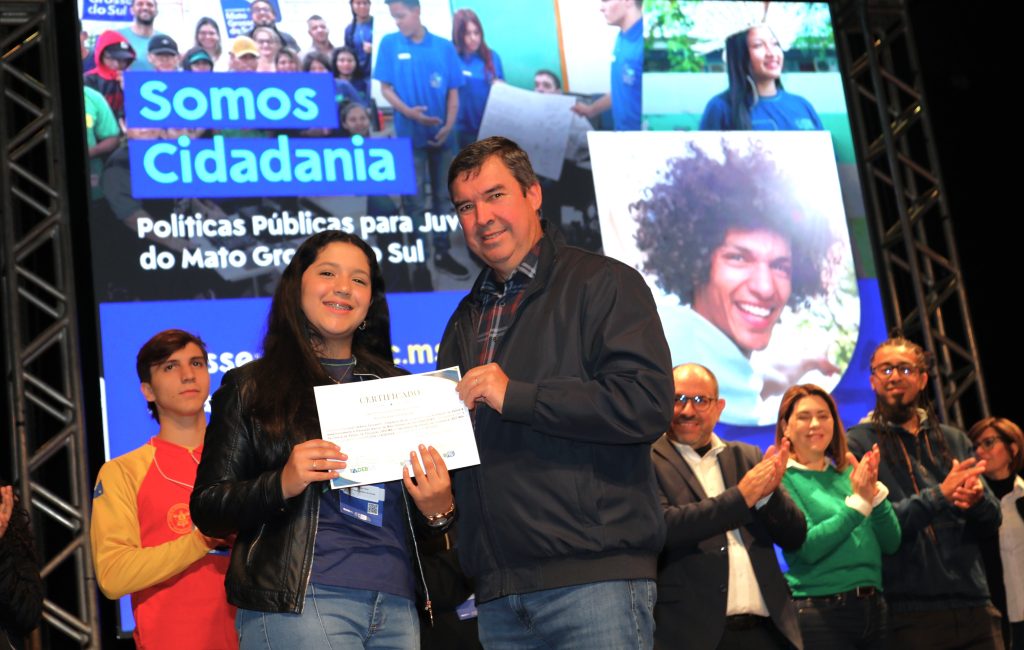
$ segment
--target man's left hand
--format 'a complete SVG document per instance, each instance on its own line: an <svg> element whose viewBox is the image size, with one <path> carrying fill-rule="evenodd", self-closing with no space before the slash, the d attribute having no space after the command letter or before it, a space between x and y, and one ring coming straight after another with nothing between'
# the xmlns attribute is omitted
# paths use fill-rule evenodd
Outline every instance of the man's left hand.
<svg viewBox="0 0 1024 650"><path fill-rule="evenodd" d="M475 367L466 373L456 387L460 397L468 409L473 409L478 402L483 402L488 406L499 413L503 410L504 399L509 381L508 377L497 363L490 363L486 365Z"/></svg>

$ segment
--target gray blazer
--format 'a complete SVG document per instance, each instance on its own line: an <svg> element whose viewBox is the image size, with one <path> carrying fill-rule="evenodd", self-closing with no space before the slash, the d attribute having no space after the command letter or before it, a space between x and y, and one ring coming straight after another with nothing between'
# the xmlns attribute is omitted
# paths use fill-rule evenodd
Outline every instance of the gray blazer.
<svg viewBox="0 0 1024 650"><path fill-rule="evenodd" d="M797 648L803 648L796 614L788 586L778 564L773 543L787 550L797 550L804 543L807 528L804 516L781 485L761 509L748 508L737 486L741 477L763 457L759 448L745 443L730 442L718 456L726 489L721 495L708 499L696 475L664 434L652 447L652 459L657 480L659 496L667 524L666 544L659 559L657 590L655 646L659 648L679 648L714 649L722 637L726 620L728 574L727 531L739 527L760 588L776 628Z"/></svg>

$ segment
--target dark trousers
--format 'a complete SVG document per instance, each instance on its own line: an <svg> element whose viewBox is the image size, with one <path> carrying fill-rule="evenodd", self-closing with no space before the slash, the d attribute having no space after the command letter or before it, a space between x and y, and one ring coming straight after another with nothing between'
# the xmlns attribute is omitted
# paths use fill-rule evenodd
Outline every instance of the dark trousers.
<svg viewBox="0 0 1024 650"><path fill-rule="evenodd" d="M729 617L717 650L786 650L792 647L788 640L777 630L770 618L744 615L736 617Z"/></svg>
<svg viewBox="0 0 1024 650"><path fill-rule="evenodd" d="M890 611L889 622L888 648L896 650L1003 650L1004 645L1001 633L999 612L992 605L966 608L902 612Z"/></svg>
<svg viewBox="0 0 1024 650"><path fill-rule="evenodd" d="M884 650L887 630L887 606L881 594L859 597L846 594L840 594L835 596L794 599L805 650L814 650L819 648L833 650Z"/></svg>

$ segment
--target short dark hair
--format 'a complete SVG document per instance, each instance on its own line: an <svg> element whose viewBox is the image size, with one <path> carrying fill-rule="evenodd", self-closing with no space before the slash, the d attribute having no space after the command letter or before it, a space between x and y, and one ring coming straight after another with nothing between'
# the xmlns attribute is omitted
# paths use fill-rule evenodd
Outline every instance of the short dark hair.
<svg viewBox="0 0 1024 650"><path fill-rule="evenodd" d="M268 0L252 0L249 4L250 8L250 16L254 6L258 4L264 4L268 6L271 10L274 15L275 23L280 17L278 14L277 10L272 3Z"/></svg>
<svg viewBox="0 0 1024 650"><path fill-rule="evenodd" d="M196 335L179 329L170 329L159 332L149 339L140 349L137 355L136 368L137 374L141 383L150 383L153 367L166 361L171 355L185 347L190 343L195 343L201 350L205 358L207 354L206 345L202 339ZM159 421L157 410L155 402L148 402L148 406L154 419Z"/></svg>
<svg viewBox="0 0 1024 650"><path fill-rule="evenodd" d="M419 0L385 0L386 5L396 4L394 3L402 4L409 8L419 8L420 4Z"/></svg>
<svg viewBox="0 0 1024 650"><path fill-rule="evenodd" d="M314 20L324 20L323 17L317 14L313 14L307 18L307 23Z"/></svg>
<svg viewBox="0 0 1024 650"><path fill-rule="evenodd" d="M993 430L1006 446L1011 458L1010 470L1014 473L1019 472L1024 466L1024 435L1019 426L1009 419L997 417L987 417L976 423L967 434L972 443L976 444L982 433L989 428ZM1009 446L1016 445L1015 453Z"/></svg>
<svg viewBox="0 0 1024 650"><path fill-rule="evenodd" d="M302 70L309 73L313 61L318 61L333 75L331 62L326 55L318 51L314 51L306 54L302 62Z"/></svg>
<svg viewBox="0 0 1024 650"><path fill-rule="evenodd" d="M478 173L486 160L497 155L519 184L524 196L530 188L539 182L526 153L513 140L500 136L493 136L469 145L460 151L450 165L448 172L448 182L449 194L455 180L461 175Z"/></svg>
<svg viewBox="0 0 1024 650"><path fill-rule="evenodd" d="M562 85L560 80L558 76L552 71L547 69L541 69L534 73L534 77L542 75L550 77L553 81L556 88L560 90L562 89Z"/></svg>
<svg viewBox="0 0 1024 650"><path fill-rule="evenodd" d="M297 69L300 67L300 61L296 52L287 47L283 47L275 54L274 59L275 68L278 61L281 56L285 56L292 61Z"/></svg>
<svg viewBox="0 0 1024 650"><path fill-rule="evenodd" d="M722 161L690 142L691 155L669 160L660 180L644 191L643 198L629 206L637 225L636 240L638 248L645 253L644 272L653 275L660 288L679 297L683 304L692 304L695 291L709 283L713 253L723 243L729 230L766 230L776 233L790 244L792 259L792 290L788 304L792 308L825 291L823 272L834 237L823 215L809 212L796 198L792 184L766 151L755 145L745 152L730 148L723 140L721 147Z"/></svg>

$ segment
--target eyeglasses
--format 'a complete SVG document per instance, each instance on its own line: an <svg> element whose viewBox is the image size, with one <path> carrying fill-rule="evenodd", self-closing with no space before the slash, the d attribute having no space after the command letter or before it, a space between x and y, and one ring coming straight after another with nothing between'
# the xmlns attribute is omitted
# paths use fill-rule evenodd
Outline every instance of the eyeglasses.
<svg viewBox="0 0 1024 650"><path fill-rule="evenodd" d="M718 401L717 398L701 395L690 396L684 394L676 396L675 401L675 406L681 409L685 407L688 402L693 404L694 409L701 412L709 409L712 404Z"/></svg>
<svg viewBox="0 0 1024 650"><path fill-rule="evenodd" d="M983 448L987 450L992 448L998 443L1002 441L1000 437L996 436L986 438L975 441L974 446L975 449L979 448Z"/></svg>
<svg viewBox="0 0 1024 650"><path fill-rule="evenodd" d="M908 364L901 364L896 366L888 365L882 365L872 368L872 372L877 376L882 377L890 377L895 373L900 376L905 377L920 371L919 366Z"/></svg>

